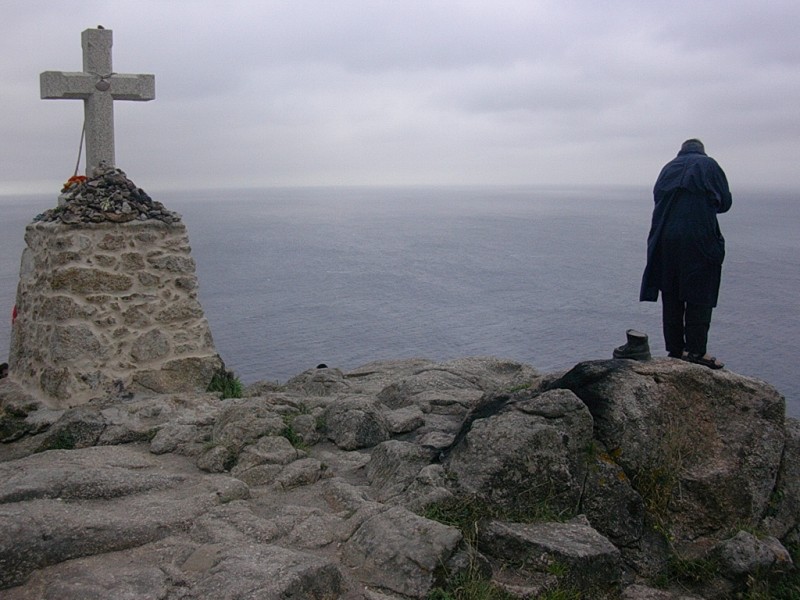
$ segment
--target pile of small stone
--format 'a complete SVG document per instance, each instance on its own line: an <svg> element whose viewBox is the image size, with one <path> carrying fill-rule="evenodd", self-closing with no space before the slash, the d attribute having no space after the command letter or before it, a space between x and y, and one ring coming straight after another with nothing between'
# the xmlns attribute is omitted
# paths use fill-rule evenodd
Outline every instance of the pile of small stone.
<svg viewBox="0 0 800 600"><path fill-rule="evenodd" d="M142 189L136 186L120 168L100 166L94 169L91 178L73 177L64 186L58 200L58 206L34 217L34 221L59 221L66 224L111 222L122 223L135 220L144 221L154 218L170 224L180 221L181 216L177 213L168 210L159 202L155 201Z"/></svg>

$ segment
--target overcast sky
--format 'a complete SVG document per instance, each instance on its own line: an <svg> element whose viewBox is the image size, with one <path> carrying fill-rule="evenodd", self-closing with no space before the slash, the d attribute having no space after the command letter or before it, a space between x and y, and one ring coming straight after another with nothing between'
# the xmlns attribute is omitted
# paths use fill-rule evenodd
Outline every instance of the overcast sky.
<svg viewBox="0 0 800 600"><path fill-rule="evenodd" d="M800 5L797 0L652 0L481 0L289 0L283 1L1 0L2 110L0 114L0 193L41 192L57 188L74 170L83 116L81 100L40 100L39 73L46 70L81 71L81 31L101 24L114 32L114 71L156 74L156 100L115 103L117 165L144 189L286 185L437 184L652 184L661 166L674 156L684 138L699 137L725 170L733 188L774 186L800 190Z"/></svg>

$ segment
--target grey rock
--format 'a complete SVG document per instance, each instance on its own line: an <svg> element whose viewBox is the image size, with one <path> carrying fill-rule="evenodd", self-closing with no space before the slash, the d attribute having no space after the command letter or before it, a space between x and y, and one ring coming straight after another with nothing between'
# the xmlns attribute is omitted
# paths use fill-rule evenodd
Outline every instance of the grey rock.
<svg viewBox="0 0 800 600"><path fill-rule="evenodd" d="M150 451L155 454L161 454L173 452L185 455L191 456L199 454L203 451L203 445L207 437L207 433L200 429L196 425L189 423L169 423L158 429L150 444Z"/></svg>
<svg viewBox="0 0 800 600"><path fill-rule="evenodd" d="M610 541L595 530L585 520L577 519L567 523L549 523L527 524L492 521L479 529L478 544L482 552L525 570L536 572L548 572L555 565L567 566L567 572L563 577L564 582L584 590L607 587L621 580L621 559L619 551Z"/></svg>
<svg viewBox="0 0 800 600"><path fill-rule="evenodd" d="M703 600L701 597L680 592L672 592L665 590L648 587L649 586L635 584L625 588L622 593L621 600Z"/></svg>
<svg viewBox="0 0 800 600"><path fill-rule="evenodd" d="M767 509L775 485L784 444L784 399L774 388L762 382L727 371L715 371L680 361L663 359L644 362L617 360L580 363L552 385L571 390L586 403L594 418L596 435L641 492L646 482L667 481L669 489L658 489L655 495L669 500L662 514L678 544L704 536L721 535L732 526L745 523L756 526Z"/></svg>
<svg viewBox="0 0 800 600"><path fill-rule="evenodd" d="M432 402L442 405L459 404L458 409L464 411L484 393L477 384L461 374L442 369L438 365L433 367L422 370L407 378L388 386L378 394L378 399L388 407L395 409L415 404L430 411Z"/></svg>
<svg viewBox="0 0 800 600"><path fill-rule="evenodd" d="M192 589L193 595L198 598L285 598L310 599L338 598L343 590L343 577L336 565L331 561L311 555L276 546L253 545L232 549L226 553Z"/></svg>
<svg viewBox="0 0 800 600"><path fill-rule="evenodd" d="M463 538L457 529L420 517L400 507L395 507L373 516L364 522L342 548L342 561L357 572L360 579L368 585L372 585L412 597L425 597L440 576L446 563Z"/></svg>
<svg viewBox="0 0 800 600"><path fill-rule="evenodd" d="M131 386L133 390L148 393L163 393L202 392L206 390L214 375L225 367L218 355L181 358L168 361L159 369L137 371L133 374Z"/></svg>
<svg viewBox="0 0 800 600"><path fill-rule="evenodd" d="M594 450L587 458L589 462L586 474L579 510L587 517L594 528L607 537L618 547L634 547L644 534L646 510L642 497L636 492L624 470L618 465L600 443L596 442Z"/></svg>
<svg viewBox="0 0 800 600"><path fill-rule="evenodd" d="M785 442L775 489L772 495L762 527L766 532L775 537L782 539L791 531L800 525L800 421L788 417L785 422Z"/></svg>
<svg viewBox="0 0 800 600"><path fill-rule="evenodd" d="M318 427L318 420L313 414L298 414L291 421L291 428L306 446L311 446L319 442L321 437Z"/></svg>
<svg viewBox="0 0 800 600"><path fill-rule="evenodd" d="M262 436L277 436L284 430L285 423L281 415L269 404L259 398L248 398L244 399L233 399L225 401L223 408L213 428L213 442L229 447L238 454L246 446L252 444Z"/></svg>
<svg viewBox="0 0 800 600"><path fill-rule="evenodd" d="M416 444L394 440L389 440L376 446L372 454L366 470L367 479L376 491L376 497L378 501L384 502L403 493L415 480L420 471L431 463L434 457L434 452Z"/></svg>
<svg viewBox="0 0 800 600"><path fill-rule="evenodd" d="M544 393L538 396L518 395L512 403L487 403L496 408L497 412L475 420L465 426L467 433L459 435L446 463L447 470L456 477L460 489L516 511L540 513L545 504L552 510L574 510L580 499L585 468L585 452L592 440L592 419L582 402L571 392L559 390ZM509 398L501 395L500 400Z"/></svg>
<svg viewBox="0 0 800 600"><path fill-rule="evenodd" d="M325 411L324 416L327 436L341 449L350 450L372 447L389 438L388 428L377 401L371 396L355 396L343 398L329 405Z"/></svg>
<svg viewBox="0 0 800 600"><path fill-rule="evenodd" d="M425 424L425 418L423 413L417 406L410 406L394 410L386 411L384 415L387 423L387 428L391 433L396 434L411 432L421 427Z"/></svg>
<svg viewBox="0 0 800 600"><path fill-rule="evenodd" d="M702 369L675 361L652 361L610 373L606 367L543 377L516 363L480 358L437 363L420 359L374 363L344 374L334 369L312 369L290 387L254 384L244 399L219 400L218 395L201 393L129 395L121 391L73 409L48 411L14 385L0 382L0 425L10 438L0 446L0 583L3 599L120 597L169 599L214 597L389 598L424 597L447 577L482 567L496 585L518 597L536 597L553 590L559 579L588 598L688 599L688 594L625 584L653 580L664 572L671 551L693 550L692 556L707 556L710 548L726 573L696 591L702 597L743 592L752 568L773 578L791 567L784 546L774 538L719 540L714 529L673 548L659 531L663 524L684 526L681 506L670 497L665 515L653 513L653 498L640 493L642 455L659 446L633 436L631 446L606 446L606 437L593 441L592 430L654 436L659 430L640 426L652 404L669 407L687 393L697 402L719 403L729 419L749 419L751 439L761 439L775 423L786 439L775 465L774 490L758 523L788 546L797 542L797 422L759 418L762 413L735 394L763 396L769 413L770 386L728 374L723 385ZM433 503L448 507L476 493L506 514L580 511L587 516L568 523L508 524L502 535L482 524L480 542L488 559L465 545L458 530L418 516ZM630 432L593 419L587 407L608 397L627 406ZM59 431L76 433L77 445L95 446L27 455L58 438ZM687 462L682 491L695 490L696 465ZM379 393L396 394L394 409L376 400ZM123 241L110 233L98 243L113 249ZM303 439L303 450L291 446L286 428ZM332 440L314 439L322 422ZM734 445L733 463L749 460ZM673 371L660 371L659 362L671 362ZM729 422L723 433L745 428ZM708 416L697 408L691 419ZM735 503L751 496L728 496ZM64 268L72 260L64 249Z"/></svg>
<svg viewBox="0 0 800 600"><path fill-rule="evenodd" d="M792 566L792 558L784 546L775 537L768 537L760 539L748 532L740 531L733 537L721 542L714 548L713 553L718 560L722 573L731 578L743 578L749 575L758 575L762 577L774 570L790 570Z"/></svg>
<svg viewBox="0 0 800 600"><path fill-rule="evenodd" d="M357 487L340 478L336 477L324 482L322 490L322 494L329 506L338 512L343 511L350 516L370 501L366 489L361 487Z"/></svg>
<svg viewBox="0 0 800 600"><path fill-rule="evenodd" d="M313 458L306 458L295 461L285 467L274 481L281 489L286 489L313 484L321 478L328 476L327 466L322 463L318 460Z"/></svg>
<svg viewBox="0 0 800 600"><path fill-rule="evenodd" d="M287 438L280 436L265 436L260 438L253 444L246 447L239 456L231 473L237 477L256 466L265 465L285 465L305 456L305 453L294 448Z"/></svg>
<svg viewBox="0 0 800 600"><path fill-rule="evenodd" d="M0 588L22 584L33 570L79 557L134 548L162 538L183 528L185 524L216 505L247 496L245 484L231 485L235 480L206 477L183 480L179 477L170 479L168 470L158 469L161 477L148 478L138 472L137 460L142 456L137 450L120 447L117 455L124 469L136 469L138 477L132 477L132 484L121 479L119 472L87 470L83 462L65 463L62 472L72 494L114 496L100 504L93 502L73 502L47 497L2 505L0 509L0 528L5 532L0 541ZM29 464L35 464L35 456L7 463L6 467L23 469ZM141 493L119 497L119 493L130 490L131 485ZM40 485L39 495L48 496L47 489L53 483ZM70 451L68 455L93 449ZM108 449L94 453L101 457Z"/></svg>
<svg viewBox="0 0 800 600"><path fill-rule="evenodd" d="M168 223L180 221L180 215L168 210L159 202L154 201L140 188L130 181L122 170L114 167L96 170L88 180L65 187L59 197L59 208L47 210L33 220L46 222L58 220L65 224L109 222L124 222L138 218L143 219L155 218Z"/></svg>
<svg viewBox="0 0 800 600"><path fill-rule="evenodd" d="M392 383L410 376L423 369L436 364L433 360L421 358L411 358L407 359L375 361L349 371L345 374L346 380L352 384L354 393L375 395Z"/></svg>
<svg viewBox="0 0 800 600"><path fill-rule="evenodd" d="M196 464L199 469L212 473L222 473L230 470L232 465L235 460L235 455L230 449L225 446L213 446L197 457Z"/></svg>
<svg viewBox="0 0 800 600"><path fill-rule="evenodd" d="M65 412L48 430L43 436L38 449L42 451L52 449L66 449L85 448L96 444L107 425L105 418L96 410L91 407L80 407Z"/></svg>
<svg viewBox="0 0 800 600"><path fill-rule="evenodd" d="M291 379L287 382L285 388L290 391L297 392L309 396L329 396L351 392L351 386L339 369L324 368L320 369L310 369Z"/></svg>
<svg viewBox="0 0 800 600"><path fill-rule="evenodd" d="M421 446L437 450L443 450L451 447L456 437L456 433L451 433L439 431L429 431L418 438L417 443Z"/></svg>

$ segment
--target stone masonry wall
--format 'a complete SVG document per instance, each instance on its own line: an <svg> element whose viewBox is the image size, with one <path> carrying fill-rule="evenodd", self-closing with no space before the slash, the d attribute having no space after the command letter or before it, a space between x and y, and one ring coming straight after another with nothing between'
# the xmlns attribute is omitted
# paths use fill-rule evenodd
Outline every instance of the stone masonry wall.
<svg viewBox="0 0 800 600"><path fill-rule="evenodd" d="M197 280L186 228L181 222L169 224L156 220L121 223L86 223L68 226L58 222L38 222L27 226L16 301L18 316L12 328L10 356L10 377L55 408L79 405L96 396L142 392L170 393L205 389L214 373L224 365L216 352L207 321L197 297Z"/></svg>

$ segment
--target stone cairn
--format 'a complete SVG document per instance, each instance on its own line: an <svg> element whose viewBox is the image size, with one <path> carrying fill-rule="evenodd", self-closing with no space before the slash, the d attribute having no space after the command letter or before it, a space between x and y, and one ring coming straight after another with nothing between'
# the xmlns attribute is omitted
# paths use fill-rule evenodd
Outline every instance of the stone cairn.
<svg viewBox="0 0 800 600"><path fill-rule="evenodd" d="M59 221L64 224L109 222L122 223L134 220L144 221L154 219L170 224L178 222L181 218L179 214L168 210L159 202L153 200L143 189L138 187L118 168L101 166L94 169L92 179L79 176L72 177L65 185L59 198L58 207L49 210L35 217L34 221L52 222Z"/></svg>
<svg viewBox="0 0 800 600"><path fill-rule="evenodd" d="M204 390L215 373L225 367L215 350L210 330L197 296L197 280L186 228L178 214L168 210L136 185L119 169L102 165L94 169L90 178L74 177L63 187L58 206L37 216L26 229L26 246L22 256L9 361L11 378L56 409L81 404L100 396L140 393L165 393Z"/></svg>

